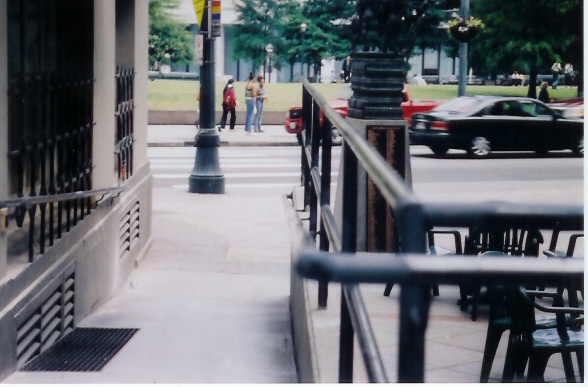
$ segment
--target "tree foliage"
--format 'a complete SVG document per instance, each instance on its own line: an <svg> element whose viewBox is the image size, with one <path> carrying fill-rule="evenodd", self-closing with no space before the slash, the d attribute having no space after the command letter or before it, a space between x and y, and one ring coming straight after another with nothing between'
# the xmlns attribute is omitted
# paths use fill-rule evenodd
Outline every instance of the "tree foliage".
<svg viewBox="0 0 588 387"><path fill-rule="evenodd" d="M286 9L292 9L291 1L287 0L242 0L235 3L238 23L236 32L233 55L235 59L245 59L250 61L252 72L256 69L263 63L267 56L266 47L271 43L275 54L275 65L279 68L281 62L285 51L285 43L282 37L286 16Z"/></svg>
<svg viewBox="0 0 588 387"><path fill-rule="evenodd" d="M351 47L351 28L347 25L337 25L331 22L338 19L341 20L350 20L355 10L355 1L351 0L307 0L304 4L302 10L302 14L307 21L308 28L305 35L306 44L305 51L305 62L313 65L316 75L320 70L321 60L329 58L342 59L347 57L350 53Z"/></svg>
<svg viewBox="0 0 588 387"><path fill-rule="evenodd" d="M308 27L304 34L305 50L305 62L320 67L320 60L327 58L343 59L349 54L351 33L349 27L342 25L336 25L330 22L337 19L345 20L350 18L354 9L354 0L309 0L302 2L295 0L241 0L235 4L238 22L233 55L235 59L248 59L251 63L252 69L258 68L266 57L265 47L271 43L274 48L274 62L278 68L283 63L293 64L300 60L301 54L302 39L301 24L306 23Z"/></svg>
<svg viewBox="0 0 588 387"><path fill-rule="evenodd" d="M169 65L185 63L193 60L193 50L190 41L190 34L187 28L187 25L175 19L169 14L169 10L178 7L178 0L149 0L149 61L151 68L158 69L160 65L165 64Z"/></svg>
<svg viewBox="0 0 588 387"><path fill-rule="evenodd" d="M472 43L470 56L472 65L493 72L511 72L515 69L530 74L529 97L536 97L535 79L538 72L549 73L549 68L555 60L572 63L577 70L583 67L582 53L582 0L562 0L558 1L544 0L475 0L471 7L487 26L484 33Z"/></svg>

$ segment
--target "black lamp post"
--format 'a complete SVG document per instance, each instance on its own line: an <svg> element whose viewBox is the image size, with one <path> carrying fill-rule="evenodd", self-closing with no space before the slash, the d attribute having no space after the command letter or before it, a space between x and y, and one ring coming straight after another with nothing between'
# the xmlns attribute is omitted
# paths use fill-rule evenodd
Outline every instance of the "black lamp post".
<svg viewBox="0 0 588 387"><path fill-rule="evenodd" d="M271 59L272 61L272 57L274 50L273 51L273 46L271 43L266 46L266 50L268 57L268 82L271 83L272 64Z"/></svg>
<svg viewBox="0 0 588 387"><path fill-rule="evenodd" d="M468 59L467 61L468 46L468 42L460 42L459 47L459 64L458 87L458 96L464 96L466 93L467 75ZM469 0L462 0L460 9L461 17L465 22L469 17Z"/></svg>
<svg viewBox="0 0 588 387"><path fill-rule="evenodd" d="M302 37L301 56L301 76L304 80L304 70L305 42L305 33L307 28L307 24L305 23L301 23L300 28Z"/></svg>
<svg viewBox="0 0 588 387"><path fill-rule="evenodd" d="M220 138L215 129L215 116L214 107L215 93L214 62L214 37L210 37L205 29L202 33L205 34L203 41L203 63L200 70L201 77L200 104L200 129L197 134L195 141L196 151L194 167L189 178L189 192L194 193L212 193L221 194L225 193L225 181L224 176L220 168L218 149L220 145ZM205 6L205 15L207 15L211 1L207 0Z"/></svg>

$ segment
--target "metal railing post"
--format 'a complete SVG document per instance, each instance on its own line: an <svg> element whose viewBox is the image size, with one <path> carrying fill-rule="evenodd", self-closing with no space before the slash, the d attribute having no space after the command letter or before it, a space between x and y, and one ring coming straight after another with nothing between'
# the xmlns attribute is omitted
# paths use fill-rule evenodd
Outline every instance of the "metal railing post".
<svg viewBox="0 0 588 387"><path fill-rule="evenodd" d="M325 117L323 120L323 124L321 129L322 137L321 187L320 196L320 209L330 205L330 198L331 192L330 188L331 182L331 158L332 136L330 131L331 125L330 121ZM328 290L328 281L319 281L318 288L318 304L319 308L327 308ZM319 242L319 249L322 251L329 251L330 246L329 241L325 227L325 223L321 215L320 219Z"/></svg>
<svg viewBox="0 0 588 387"><path fill-rule="evenodd" d="M305 144L306 149L310 148L310 166L311 174L313 174L313 171L318 171L319 159L319 148L321 131L320 130L320 116L319 114L320 110L315 100L312 100L312 118L310 131L307 128L307 133L310 132L310 143ZM318 198L317 191L318 187L316 186L315 181L311 176L310 183L310 194L309 199L310 203L309 224L309 231L314 240L316 241L318 218Z"/></svg>
<svg viewBox="0 0 588 387"><path fill-rule="evenodd" d="M303 203L305 210L310 202L310 168L309 166L310 160L307 160L306 145L310 143L310 135L309 124L311 119L313 102L312 97L308 90L303 86L302 105L302 144L301 148L302 170L302 177L304 188L304 199Z"/></svg>
<svg viewBox="0 0 588 387"><path fill-rule="evenodd" d="M353 151L348 144L344 142L342 155L343 159L343 189L342 193L343 197L342 211L342 252L355 252L357 239L357 205L358 161ZM354 331L348 308L343 283L341 293L341 307L339 365L339 382L352 382L353 378L353 367Z"/></svg>

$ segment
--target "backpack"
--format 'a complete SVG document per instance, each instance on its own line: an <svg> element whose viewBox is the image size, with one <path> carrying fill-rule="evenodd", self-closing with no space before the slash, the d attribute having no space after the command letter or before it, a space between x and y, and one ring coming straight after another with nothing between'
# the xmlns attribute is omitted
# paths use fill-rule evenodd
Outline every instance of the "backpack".
<svg viewBox="0 0 588 387"><path fill-rule="evenodd" d="M227 90L224 94L223 102L222 104L224 109L231 109L233 106L233 98L232 91L231 89L227 89Z"/></svg>

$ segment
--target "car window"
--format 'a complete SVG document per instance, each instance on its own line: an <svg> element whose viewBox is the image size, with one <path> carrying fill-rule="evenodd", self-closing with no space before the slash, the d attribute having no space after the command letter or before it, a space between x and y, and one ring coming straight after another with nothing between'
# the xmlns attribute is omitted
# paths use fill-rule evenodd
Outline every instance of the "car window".
<svg viewBox="0 0 588 387"><path fill-rule="evenodd" d="M518 102L514 101L505 101L504 103L504 107L505 115L521 117L521 116L526 117L530 116L530 114L523 109L521 105Z"/></svg>
<svg viewBox="0 0 588 387"><path fill-rule="evenodd" d="M504 102L500 101L485 108L483 114L483 115L487 115L498 116L504 115Z"/></svg>
<svg viewBox="0 0 588 387"><path fill-rule="evenodd" d="M526 101L520 103L522 109L527 113L532 116L539 117L551 117L551 113L549 109L543 105L530 101Z"/></svg>
<svg viewBox="0 0 588 387"><path fill-rule="evenodd" d="M490 105L483 110L483 115L498 116L521 116L525 114L521 109L515 102L511 101L499 101L491 105Z"/></svg>

